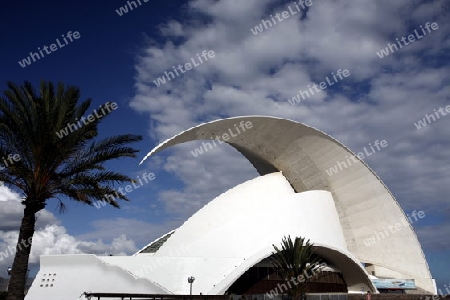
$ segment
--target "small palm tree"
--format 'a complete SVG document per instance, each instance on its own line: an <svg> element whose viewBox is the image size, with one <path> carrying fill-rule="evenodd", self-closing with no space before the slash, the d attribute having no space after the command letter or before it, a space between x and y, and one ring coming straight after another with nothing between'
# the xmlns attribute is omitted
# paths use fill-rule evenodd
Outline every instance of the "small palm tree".
<svg viewBox="0 0 450 300"><path fill-rule="evenodd" d="M305 239L297 236L293 242L291 236L283 237L280 250L277 246L273 245L275 251L271 257L271 261L276 273L279 277L279 278L287 283L287 294L293 297L294 300L297 300L302 298L304 294L307 282L316 276L319 268L320 268L320 261L318 257L314 255L313 246L308 239L305 243Z"/></svg>
<svg viewBox="0 0 450 300"><path fill-rule="evenodd" d="M55 89L54 85L43 81L37 94L30 83L26 82L21 87L11 83L7 83L9 90L4 91L4 97L0 97L0 165L0 180L10 187L21 192L24 209L8 290L7 300L18 300L24 298L24 289L32 240L35 229L36 213L45 208L50 199L56 199L62 212L65 207L62 197L89 205L96 201L108 196L108 203L115 207L120 207L114 199L129 200L122 194L116 193L112 186L116 183L133 182L131 178L120 173L105 170L104 163L110 160L125 157L135 157L136 150L126 145L130 143L140 141L143 137L136 135L121 135L109 137L97 142L92 140L98 135L97 127L101 120L111 112L111 103L106 103L98 108L94 118L89 117L87 122L84 116L93 100L88 99L79 103L80 95L79 89L73 86L66 87L60 82ZM70 123L72 132L67 131ZM73 131L74 123L79 125Z"/></svg>

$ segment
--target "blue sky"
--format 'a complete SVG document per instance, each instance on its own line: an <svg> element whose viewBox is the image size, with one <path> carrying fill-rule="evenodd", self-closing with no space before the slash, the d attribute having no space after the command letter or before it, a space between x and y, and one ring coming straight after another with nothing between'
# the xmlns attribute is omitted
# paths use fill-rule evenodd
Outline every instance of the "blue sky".
<svg viewBox="0 0 450 300"><path fill-rule="evenodd" d="M164 233L175 228L210 200L237 184L258 176L253 168L233 149L223 145L196 158L189 152L202 144L194 142L174 147L138 165L147 152L160 142L181 131L205 121L242 115L269 115L287 118L313 126L330 134L358 153L377 139L388 141L389 147L365 159L391 190L406 213L422 209L427 216L413 224L439 288L450 282L450 238L449 171L447 167L450 157L450 116L444 116L420 129L413 125L435 110L450 104L450 48L449 7L446 1L385 0L315 1L301 14L293 15L255 35L250 30L277 12L285 11L292 2L269 0L247 0L148 1L121 16L116 11L127 2L113 0L106 3L48 1L44 3L19 1L2 4L0 32L4 42L0 46L0 83L11 81L19 84L26 80L38 85L41 79L76 85L81 88L83 98L94 98L92 109L108 101L115 101L120 106L100 126L102 136L127 133L144 135L144 140L134 146L141 150L136 159L126 159L109 163L110 167L132 176L153 172L156 179L129 194L130 203L123 203L122 209L88 207L68 202L69 211L60 215L51 200L41 216L33 250L31 261L36 270L39 254L92 252L97 253L130 254ZM16 233L12 228L20 221L20 209L13 193L1 187L0 252L15 241ZM319 84L339 69L349 69L350 76L293 106L287 101L314 83ZM152 82L175 66L189 62L205 50L214 50L215 57L158 87ZM54 43L69 31L80 33L80 38L23 68L17 63L39 48ZM424 26L428 22L438 24L439 28L382 58L377 53L383 49ZM0 276L5 276L4 271L11 261L0 261Z"/></svg>

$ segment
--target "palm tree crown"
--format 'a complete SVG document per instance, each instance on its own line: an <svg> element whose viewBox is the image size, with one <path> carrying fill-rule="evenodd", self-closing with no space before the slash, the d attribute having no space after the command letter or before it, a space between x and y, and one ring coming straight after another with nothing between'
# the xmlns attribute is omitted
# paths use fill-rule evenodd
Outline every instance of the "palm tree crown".
<svg viewBox="0 0 450 300"><path fill-rule="evenodd" d="M63 198L74 200L88 205L109 195L119 199L128 200L125 196L115 191L112 185L135 180L125 175L105 169L104 163L110 160L125 157L134 157L138 151L126 145L143 139L137 135L120 135L109 137L99 141L93 141L98 134L98 125L111 111L111 103L107 102L98 108L102 113L86 122L84 117L92 102L91 98L80 102L80 90L73 86L66 87L61 82L57 86L43 81L37 94L29 81L20 86L8 82L8 89L0 99L0 180L10 187L21 192L24 211L9 288L8 300L23 299L23 292L32 238L36 219L35 214L46 206L48 199L56 199L62 211L65 207ZM76 130L71 129L69 134L67 127L78 123ZM111 206L120 207L116 200L110 200ZM22 247L25 240L30 247Z"/></svg>
<svg viewBox="0 0 450 300"><path fill-rule="evenodd" d="M290 238L292 237L288 236L283 238L281 245L281 249L274 245L273 246L275 251L271 257L271 261L276 273L280 278L282 280L289 283L287 293L295 299L299 299L305 291L306 283L318 273L316 273L320 266L320 259L314 255L313 246L308 239L306 242L304 237L296 237L294 241Z"/></svg>

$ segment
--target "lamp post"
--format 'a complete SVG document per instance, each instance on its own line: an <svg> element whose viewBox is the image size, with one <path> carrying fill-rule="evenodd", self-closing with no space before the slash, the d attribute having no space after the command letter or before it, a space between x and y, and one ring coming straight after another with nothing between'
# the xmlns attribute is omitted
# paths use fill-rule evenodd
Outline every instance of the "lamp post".
<svg viewBox="0 0 450 300"><path fill-rule="evenodd" d="M190 285L190 295L192 295L192 285L195 279L195 277L191 276L189 277L188 278L188 282Z"/></svg>
<svg viewBox="0 0 450 300"><path fill-rule="evenodd" d="M9 267L8 266L7 271L8 276L11 276L11 273L12 269L13 268ZM9 287L10 280L9 278L8 283L6 288L6 292L7 292Z"/></svg>

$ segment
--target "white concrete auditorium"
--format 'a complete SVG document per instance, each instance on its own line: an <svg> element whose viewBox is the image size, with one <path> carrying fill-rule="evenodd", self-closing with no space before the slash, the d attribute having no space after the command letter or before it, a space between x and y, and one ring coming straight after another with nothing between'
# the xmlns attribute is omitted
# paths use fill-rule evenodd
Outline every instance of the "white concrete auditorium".
<svg viewBox="0 0 450 300"><path fill-rule="evenodd" d="M189 294L192 287L192 294L215 295L231 294L242 295L259 295L262 299L281 282L274 273L269 261L275 244L279 245L285 235L306 237L314 244L315 255L327 264L326 275L307 284L309 293L341 293L382 292L383 287L376 282L389 281L402 292L436 294L436 286L420 244L402 209L390 191L375 173L362 160L330 176L326 171L340 161L356 154L327 134L304 124L285 119L263 116L243 116L208 122L184 131L162 143L148 153L144 160L174 145L195 140L210 140L245 122L252 122L252 128L230 137L225 143L239 151L257 171L260 176L240 184L213 199L177 228L152 242L132 256L99 256L88 254L41 256L39 272L27 295L26 300L55 299L85 299L82 293ZM368 244L363 242L399 222L408 224L405 228ZM187 282L189 277L195 278L192 283Z"/></svg>

